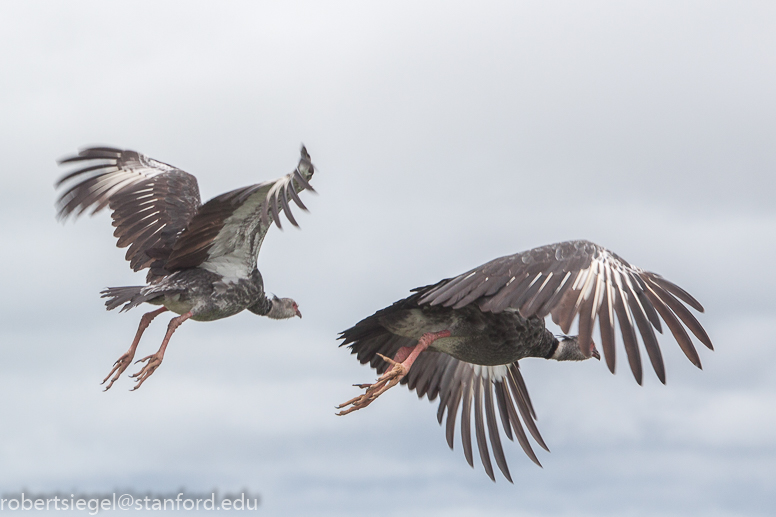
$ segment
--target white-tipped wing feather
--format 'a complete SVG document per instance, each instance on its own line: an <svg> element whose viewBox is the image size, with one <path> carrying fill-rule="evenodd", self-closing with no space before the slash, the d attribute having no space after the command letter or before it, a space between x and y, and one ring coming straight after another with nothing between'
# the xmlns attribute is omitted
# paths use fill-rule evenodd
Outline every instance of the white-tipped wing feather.
<svg viewBox="0 0 776 517"><path fill-rule="evenodd" d="M247 278L255 267L262 242L273 220L281 229L280 212L284 212L293 226L299 226L291 213L289 200L293 200L301 209L306 210L297 193L306 189L312 190L309 181L315 171L306 150L303 146L299 163L293 172L276 180L238 189L221 195L209 201L202 206L176 241L167 263L168 268L174 269L198 266L230 278Z"/></svg>
<svg viewBox="0 0 776 517"><path fill-rule="evenodd" d="M109 205L112 211L113 224L119 247L129 246L126 257L134 271L151 266L165 254L161 250L170 250L176 238L196 212L200 204L200 196L196 178L186 172L133 151L104 147L95 147L82 150L78 155L61 160L60 164L90 162L87 166L68 173L57 182L57 187L66 187L58 200L58 218L65 219L71 215L78 216L92 207L92 215Z"/></svg>
<svg viewBox="0 0 776 517"><path fill-rule="evenodd" d="M487 447L488 441L497 465L507 480L512 481L503 450L499 430L499 425L509 440L516 438L526 455L539 466L539 461L530 444L523 426L527 429L541 447L548 450L535 423L535 414L517 362L510 365L496 366L482 366L460 361L448 355L430 351L419 356L409 373L407 384L410 389L415 389L419 397L426 395L432 401L438 394L440 400L437 413L438 422L442 424L444 413L448 412L445 424L447 444L453 449L455 428L458 409L462 402L460 417L461 438L467 462L473 466L471 431L471 419L474 414L474 430L480 458L486 472L490 478L495 478Z"/></svg>
<svg viewBox="0 0 776 517"><path fill-rule="evenodd" d="M458 308L476 301L482 310L497 313L509 308L516 309L525 317L537 316L543 318L550 314L564 332L568 333L575 318L579 319L579 346L589 356L594 324L598 320L602 346L608 367L614 372L615 356L614 337L616 320L619 324L630 367L637 382L642 383L642 370L636 335L637 329L659 380L665 383L665 368L654 331L662 332L661 319L666 323L677 342L691 362L700 368L700 359L685 328L689 329L704 345L711 349L711 341L702 326L682 302L703 313L703 306L684 290L658 275L633 266L609 250L588 241L569 241L550 245L494 260L442 283L422 296L419 302Z"/></svg>

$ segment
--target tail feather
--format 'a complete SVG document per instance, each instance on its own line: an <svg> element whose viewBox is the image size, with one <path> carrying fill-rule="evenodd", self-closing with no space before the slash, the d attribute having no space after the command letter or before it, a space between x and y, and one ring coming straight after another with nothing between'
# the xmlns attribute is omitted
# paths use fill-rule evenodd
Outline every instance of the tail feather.
<svg viewBox="0 0 776 517"><path fill-rule="evenodd" d="M107 310L112 310L123 304L121 312L126 311L156 296L157 295L144 295L142 292L144 286L127 286L123 287L109 287L101 292L101 298L108 298L105 303Z"/></svg>

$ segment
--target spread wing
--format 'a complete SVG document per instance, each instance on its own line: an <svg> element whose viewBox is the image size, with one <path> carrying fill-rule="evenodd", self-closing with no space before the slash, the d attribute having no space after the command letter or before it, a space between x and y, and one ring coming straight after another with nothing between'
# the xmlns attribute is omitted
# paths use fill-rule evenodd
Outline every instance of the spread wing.
<svg viewBox="0 0 776 517"><path fill-rule="evenodd" d="M504 434L511 440L516 437L523 450L536 464L540 465L524 431L524 426L543 449L548 450L535 423L536 416L517 362L501 366L480 366L458 360L446 354L426 349L418 357L401 383L416 391L419 398L426 396L431 402L439 397L437 416L440 426L446 411L446 437L449 448L453 448L457 414L460 406L460 432L465 456L469 464L473 467L472 431L471 420L474 415L474 430L480 458L488 476L495 480L488 447L488 441L497 465L507 479L512 481L503 450L499 430L499 422ZM381 375L389 365L376 354L393 357L401 347L415 345L417 340L394 335L379 324L378 319L384 311L414 303L420 295L415 294L363 320L341 334L342 345L347 345L362 364L368 363Z"/></svg>
<svg viewBox="0 0 776 517"><path fill-rule="evenodd" d="M579 345L584 354L590 354L594 323L598 320L601 342L608 367L613 373L615 364L615 319L619 325L628 360L635 379L640 385L642 378L642 366L637 340L637 329L658 378L665 384L665 370L655 331L662 332L661 319L665 322L684 353L693 364L701 368L700 358L686 329L691 331L708 349L713 349L711 341L701 325L684 304L703 313L701 304L681 288L660 276L632 265L608 250L591 242L581 240L563 242L496 259L451 279L441 282L423 294L418 302L457 308L475 302L485 311L500 312L508 308L518 309L524 317L552 315L553 320L567 334L574 319L579 316Z"/></svg>
<svg viewBox="0 0 776 517"><path fill-rule="evenodd" d="M64 189L57 202L58 216L62 220L72 216L77 217L91 208L91 215L109 206L112 211L114 234L118 239L117 247L129 247L125 256L133 270L137 271L151 266L165 254L158 250L171 250L176 238L196 212L201 202L196 178L181 170L133 151L104 147L95 147L82 150L75 156L61 160L59 164L77 164L83 167L68 173L57 182L56 187ZM152 270L149 274L149 281L155 276Z"/></svg>
<svg viewBox="0 0 776 517"><path fill-rule="evenodd" d="M198 266L230 278L247 278L255 267L262 242L273 220L281 228L280 212L284 212L294 227L298 225L290 209L290 201L294 201L301 209L307 210L297 194L304 189L315 190L308 184L315 170L306 149L302 147L300 161L293 172L276 180L238 189L213 198L202 206L177 239L165 267L172 270Z"/></svg>

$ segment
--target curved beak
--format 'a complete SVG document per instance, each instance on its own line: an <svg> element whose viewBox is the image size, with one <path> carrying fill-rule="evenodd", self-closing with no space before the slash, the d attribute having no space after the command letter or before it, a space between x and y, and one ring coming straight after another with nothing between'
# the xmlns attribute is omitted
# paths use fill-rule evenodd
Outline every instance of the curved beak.
<svg viewBox="0 0 776 517"><path fill-rule="evenodd" d="M591 355L593 357L600 361L601 356L597 349L596 350L595 346L592 346Z"/></svg>
<svg viewBox="0 0 776 517"><path fill-rule="evenodd" d="M297 307L295 314L297 316L301 319L302 317L302 315L298 308Z"/></svg>

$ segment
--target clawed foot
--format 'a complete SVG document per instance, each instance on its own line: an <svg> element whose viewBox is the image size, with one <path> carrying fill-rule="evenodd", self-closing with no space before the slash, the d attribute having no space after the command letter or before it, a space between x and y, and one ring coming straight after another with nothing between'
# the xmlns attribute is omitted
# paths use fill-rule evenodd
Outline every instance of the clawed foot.
<svg viewBox="0 0 776 517"><path fill-rule="evenodd" d="M383 393L400 382L405 375L410 370L401 363L397 362L390 358L378 353L381 358L392 365L391 369L383 373L374 384L354 384L361 389L366 389L365 393L337 406L336 409L344 409L336 415L341 416L366 407L370 404Z"/></svg>
<svg viewBox="0 0 776 517"><path fill-rule="evenodd" d="M113 384L120 376L126 369L131 363L134 356L134 351L129 351L124 354L115 362L112 370L111 371L102 382L101 384L105 384L110 377L110 383L105 387L104 392L111 388ZM114 376L111 378L112 374Z"/></svg>
<svg viewBox="0 0 776 517"><path fill-rule="evenodd" d="M141 370L134 374L130 375L137 383L130 391L136 390L152 375L162 362L163 356L158 352L137 361L135 364L148 361Z"/></svg>

